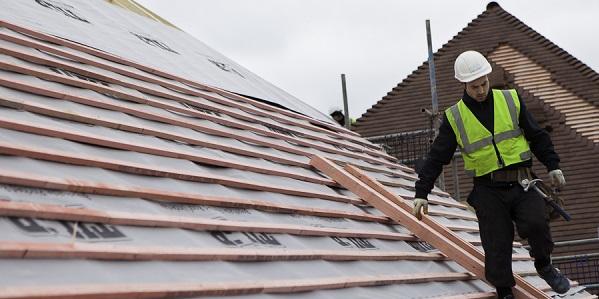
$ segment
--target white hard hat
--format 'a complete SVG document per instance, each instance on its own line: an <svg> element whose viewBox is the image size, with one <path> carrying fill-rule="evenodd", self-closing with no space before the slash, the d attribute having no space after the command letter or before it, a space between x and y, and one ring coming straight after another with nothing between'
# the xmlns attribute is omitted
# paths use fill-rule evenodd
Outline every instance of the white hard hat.
<svg viewBox="0 0 599 299"><path fill-rule="evenodd" d="M458 56L455 61L454 67L455 73L455 78L461 82L467 83L479 78L492 72L491 66L487 60L483 55L476 51L465 51Z"/></svg>

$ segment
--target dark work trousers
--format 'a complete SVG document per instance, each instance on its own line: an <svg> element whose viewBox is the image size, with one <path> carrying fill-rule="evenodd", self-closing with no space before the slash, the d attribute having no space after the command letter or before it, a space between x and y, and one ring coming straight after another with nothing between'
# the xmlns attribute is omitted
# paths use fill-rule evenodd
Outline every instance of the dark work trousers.
<svg viewBox="0 0 599 299"><path fill-rule="evenodd" d="M512 247L514 236L514 222L520 238L528 239L531 249L531 255L537 261L550 261L550 255L553 249L553 244L550 232L549 223L545 215L545 202L533 189L527 192L517 183L482 183L475 180L473 189L468 198L468 203L475 209L478 220L481 239L485 254L485 273L487 281L497 287L513 287L515 283L512 272Z"/></svg>

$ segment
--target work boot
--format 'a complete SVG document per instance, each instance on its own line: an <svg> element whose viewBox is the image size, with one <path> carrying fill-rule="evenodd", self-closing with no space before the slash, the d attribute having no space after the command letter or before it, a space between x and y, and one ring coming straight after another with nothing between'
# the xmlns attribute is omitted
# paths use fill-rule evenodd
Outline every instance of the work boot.
<svg viewBox="0 0 599 299"><path fill-rule="evenodd" d="M548 264L548 265L536 270L540 277L545 280L550 287L556 292L560 294L566 293L570 288L570 284L567 278L555 268L554 268L552 264Z"/></svg>

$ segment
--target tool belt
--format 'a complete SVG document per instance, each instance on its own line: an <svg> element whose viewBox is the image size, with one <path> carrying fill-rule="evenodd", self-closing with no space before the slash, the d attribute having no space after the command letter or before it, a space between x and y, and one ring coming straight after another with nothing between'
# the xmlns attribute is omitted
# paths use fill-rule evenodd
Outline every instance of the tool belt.
<svg viewBox="0 0 599 299"><path fill-rule="evenodd" d="M524 167L520 167L513 169L500 169L485 175L475 178L475 180L480 181L484 181L494 183L515 183L519 182L524 178L531 178L531 173L530 168Z"/></svg>

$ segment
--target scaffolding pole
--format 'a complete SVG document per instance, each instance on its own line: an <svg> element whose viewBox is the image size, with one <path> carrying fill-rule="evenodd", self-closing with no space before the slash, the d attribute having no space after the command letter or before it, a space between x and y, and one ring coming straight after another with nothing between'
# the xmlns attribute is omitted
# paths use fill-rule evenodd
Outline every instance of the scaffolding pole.
<svg viewBox="0 0 599 299"><path fill-rule="evenodd" d="M346 81L345 74L341 74L342 87L343 101L344 108L344 112L345 128L350 129L351 122L350 119L349 113L347 96L346 85Z"/></svg>
<svg viewBox="0 0 599 299"><path fill-rule="evenodd" d="M429 73L430 85L432 104L432 110L429 114L431 118L431 126L434 133L433 140L437 137L439 129L439 118L438 103L436 85L435 66L434 61L434 57L432 49L432 41L430 25L430 20L427 19L426 22L427 43L428 49L428 59ZM438 182L441 189L445 190L444 176L444 172L442 172L439 177Z"/></svg>

